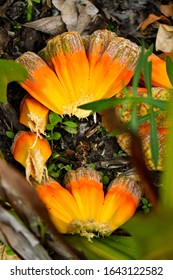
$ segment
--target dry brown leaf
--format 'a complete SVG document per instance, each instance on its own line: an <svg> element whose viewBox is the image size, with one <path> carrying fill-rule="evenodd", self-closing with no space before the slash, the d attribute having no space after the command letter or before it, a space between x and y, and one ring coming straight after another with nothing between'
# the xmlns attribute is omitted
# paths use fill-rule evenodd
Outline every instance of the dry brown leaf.
<svg viewBox="0 0 173 280"><path fill-rule="evenodd" d="M56 8L60 11L61 11L61 14L62 20L65 24L68 31L72 30L76 30L77 22L77 16L78 18L75 2L74 0L64 0L66 1L58 0L53 0L52 2Z"/></svg>
<svg viewBox="0 0 173 280"><path fill-rule="evenodd" d="M173 26L169 26L164 24L160 24L159 27L156 38L156 51L161 50L159 51L166 52L173 52Z"/></svg>
<svg viewBox="0 0 173 280"><path fill-rule="evenodd" d="M53 1L49 0L42 0L42 5L46 5L47 7L51 8L51 2Z"/></svg>
<svg viewBox="0 0 173 280"><path fill-rule="evenodd" d="M173 18L173 2L171 2L167 5L160 5L160 10L166 17L170 17Z"/></svg>
<svg viewBox="0 0 173 280"><path fill-rule="evenodd" d="M19 222L15 217L6 210L1 207L0 208L0 239L4 244L8 244L10 248L11 248L20 255L23 259L38 260L45 260L43 259L49 260L51 259L48 254L44 247L41 244L37 238L25 227L23 223Z"/></svg>
<svg viewBox="0 0 173 280"><path fill-rule="evenodd" d="M78 12L78 18L77 27L77 31L81 34L91 22L95 17L98 12L98 10L91 2L87 0L82 0L84 1L79 1L82 3L78 3L76 4Z"/></svg>
<svg viewBox="0 0 173 280"><path fill-rule="evenodd" d="M61 18L61 16L57 15L59 16L53 16L44 18L31 22L30 22L23 24L23 26L32 28L38 31L40 31L54 36L59 34L65 32L66 30L65 24L63 22Z"/></svg>
<svg viewBox="0 0 173 280"><path fill-rule="evenodd" d="M86 0L77 0L79 1L73 0L64 0L66 1L60 0L53 0L52 2L55 7L61 12L61 16L63 21L65 24L68 31L73 30L77 31L81 34L94 19L98 12L98 10L90 1Z"/></svg>
<svg viewBox="0 0 173 280"><path fill-rule="evenodd" d="M170 25L171 25L171 21L164 16L163 15L159 16L158 16L154 14L150 14L140 25L139 28L142 34L143 32L144 34L145 29L150 25L156 22L157 21L161 21L166 23Z"/></svg>

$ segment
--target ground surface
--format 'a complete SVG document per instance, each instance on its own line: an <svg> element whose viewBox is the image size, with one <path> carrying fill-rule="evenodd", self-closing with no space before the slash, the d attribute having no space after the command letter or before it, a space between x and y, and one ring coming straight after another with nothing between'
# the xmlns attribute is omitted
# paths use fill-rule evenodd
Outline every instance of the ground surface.
<svg viewBox="0 0 173 280"><path fill-rule="evenodd" d="M157 15L161 14L159 7L161 3L166 4L171 1L149 1L145 0L137 1L134 0L130 1L109 1L105 0L91 1L56 1L42 0L40 4L32 1L32 13L29 13L27 6L27 1L6 1L0 0L0 54L1 58L10 59L15 59L23 53L29 50L36 53L45 46L47 41L54 36L68 30L73 29L79 30L81 34L90 34L97 29L106 28L116 32L118 36L122 36L140 44L140 40L144 38L146 47L155 42L157 30L156 26L149 26L143 35L139 28L140 24L146 19L149 14L153 13ZM75 120L79 126L79 132L77 136L62 132L62 136L56 147L57 151L61 156L59 160L65 165L72 164L73 169L82 165L86 166L89 164L94 163L97 169L103 170L110 170L110 176L114 176L115 172L119 172L120 170L129 168L129 161L125 154L115 158L112 154L119 153L120 149L114 137L111 137L101 128L99 116L96 123L93 122L93 117L82 121ZM17 118L19 113L19 105L25 93L17 83L11 83L8 87L8 97L9 105L6 107L0 106L0 149L8 161L18 167L20 166L12 159L10 148L13 141L6 136L7 129L15 133L22 128L17 122ZM67 15L64 18L64 11L62 7L62 2L64 2ZM77 22L72 22L75 16L77 17ZM75 2L71 10L70 3ZM57 17L56 25L53 17ZM89 11L85 19L86 12L84 12ZM47 19L46 23L42 20ZM87 7L88 10L82 10ZM90 7L91 4L95 6Z"/></svg>

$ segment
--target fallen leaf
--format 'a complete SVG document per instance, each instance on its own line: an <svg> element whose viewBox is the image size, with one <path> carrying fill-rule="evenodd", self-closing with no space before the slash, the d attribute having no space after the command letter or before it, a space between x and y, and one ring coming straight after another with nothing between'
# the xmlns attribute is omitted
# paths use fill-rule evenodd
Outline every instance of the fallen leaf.
<svg viewBox="0 0 173 280"><path fill-rule="evenodd" d="M0 6L0 17L7 18L6 14L4 13L6 13L6 9L13 4L14 1L12 0L8 0L6 1L2 1L2 4Z"/></svg>
<svg viewBox="0 0 173 280"><path fill-rule="evenodd" d="M61 12L62 21L64 22L68 31L72 30L76 30L77 24L78 14L77 16L77 11L76 7L75 2L74 0L64 0L66 1L58 0L53 0L52 2L55 7Z"/></svg>
<svg viewBox="0 0 173 280"><path fill-rule="evenodd" d="M59 16L53 16L44 18L31 22L30 22L23 24L23 26L35 29L35 30L43 32L54 36L59 34L65 32L66 30L65 24L63 22L61 18L61 16L57 15Z"/></svg>
<svg viewBox="0 0 173 280"><path fill-rule="evenodd" d="M51 2L53 1L49 0L42 0L42 5L44 6L48 6L46 7L51 8Z"/></svg>
<svg viewBox="0 0 173 280"><path fill-rule="evenodd" d="M167 5L160 5L160 10L166 17L170 17L173 18L173 2L171 2Z"/></svg>
<svg viewBox="0 0 173 280"><path fill-rule="evenodd" d="M30 232L29 231L21 222L17 221L15 217L11 215L8 211L0 207L0 240L7 244L20 255L23 259L32 260L51 260L51 259L46 251L35 236Z"/></svg>
<svg viewBox="0 0 173 280"><path fill-rule="evenodd" d="M160 24L159 27L156 38L156 44L155 42L156 51L161 50L159 51L166 52L172 52L173 50L173 26L169 26L164 24Z"/></svg>
<svg viewBox="0 0 173 280"><path fill-rule="evenodd" d="M161 21L166 23L170 25L171 25L171 21L164 16L163 15L159 16L158 16L154 14L149 14L149 16L140 24L139 28L141 32L142 33L144 34L145 29L150 25L156 22L157 21Z"/></svg>
<svg viewBox="0 0 173 280"><path fill-rule="evenodd" d="M73 30L77 31L81 34L95 18L95 17L99 11L98 10L90 1L86 0L77 0L79 1L73 0L68 0L62 1L64 0L53 0L52 2L56 9L57 8L61 13L62 21L64 22L68 31Z"/></svg>
<svg viewBox="0 0 173 280"><path fill-rule="evenodd" d="M78 10L78 18L76 31L80 33L81 34L92 21L98 12L98 9L90 2L86 0L80 1L81 3L82 4L77 3L76 5Z"/></svg>

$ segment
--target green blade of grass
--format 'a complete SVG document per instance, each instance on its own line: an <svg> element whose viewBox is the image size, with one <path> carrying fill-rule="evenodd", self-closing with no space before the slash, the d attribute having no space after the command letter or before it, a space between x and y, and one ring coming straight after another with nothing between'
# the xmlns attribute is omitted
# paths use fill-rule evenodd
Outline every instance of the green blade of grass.
<svg viewBox="0 0 173 280"><path fill-rule="evenodd" d="M93 112L97 112L108 109L114 106L115 105L119 105L125 102L126 100L126 98L111 98L109 99L104 99L92 102L85 104L79 106L78 108L88 110L92 110Z"/></svg>
<svg viewBox="0 0 173 280"><path fill-rule="evenodd" d="M143 68L144 52L144 46L142 41L142 46L140 55L135 69L134 75L132 81L132 87L135 94L136 96L137 90L137 89L139 82L141 74L142 66Z"/></svg>
<svg viewBox="0 0 173 280"><path fill-rule="evenodd" d="M166 59L166 68L169 79L173 87L173 62L170 57L167 56Z"/></svg>
<svg viewBox="0 0 173 280"><path fill-rule="evenodd" d="M133 100L137 95L137 90L141 74L142 68L143 68L144 58L144 45L142 45L141 53L140 54L137 65L136 66L134 74L132 81L132 94ZM131 117L130 128L134 133L137 133L138 129L138 123L137 108L137 104L135 101L133 104Z"/></svg>
<svg viewBox="0 0 173 280"><path fill-rule="evenodd" d="M159 156L159 146L158 139L157 128L155 119L153 110L151 108L150 113L150 141L151 153L153 161L155 168L157 168Z"/></svg>
<svg viewBox="0 0 173 280"><path fill-rule="evenodd" d="M138 117L138 124L140 125L144 123L150 119L150 114L148 114L141 117ZM163 111L160 110L154 112L153 110L154 116L160 115L159 114ZM129 129L130 125L130 122L127 122L127 126Z"/></svg>
<svg viewBox="0 0 173 280"><path fill-rule="evenodd" d="M158 139L157 128L154 113L153 108L153 104L150 104L150 114L149 112L150 120L150 143L151 153L153 161L155 168L157 168L159 155L159 146ZM145 54L144 65L144 76L145 84L146 86L149 99L153 99L153 103L154 103L154 99L152 97L152 86L151 82L152 68L152 62L150 62L148 61L148 57L151 55L153 48L151 45L150 47Z"/></svg>
<svg viewBox="0 0 173 280"><path fill-rule="evenodd" d="M79 106L78 108L87 110L91 110L94 112L100 112L100 111L108 109L114 106L115 105L120 105L126 103L129 105L132 104L143 102L155 106L153 107L157 107L162 110L166 110L166 104L168 103L167 101L152 99L154 98L144 97L133 97L129 96L131 97L119 98L102 99L97 101L96 101L84 104Z"/></svg>
<svg viewBox="0 0 173 280"><path fill-rule="evenodd" d="M168 123L170 124L168 136L167 145L167 152L165 160L165 166L164 164L165 171L162 175L162 184L164 187L165 188L160 188L161 198L161 205L163 210L169 211L173 213L173 185L172 181L173 167L173 123L173 97L172 97L169 103L168 108L168 117L170 122ZM173 94L173 90L170 91L172 91L171 94Z"/></svg>

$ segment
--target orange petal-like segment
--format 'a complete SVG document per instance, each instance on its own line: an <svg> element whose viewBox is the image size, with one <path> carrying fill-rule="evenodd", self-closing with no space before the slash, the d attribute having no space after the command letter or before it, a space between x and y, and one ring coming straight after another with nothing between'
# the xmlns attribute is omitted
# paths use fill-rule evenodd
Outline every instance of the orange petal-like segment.
<svg viewBox="0 0 173 280"><path fill-rule="evenodd" d="M153 62L152 63L152 82L153 86L161 87L172 88L172 86L169 80L166 69L166 62L154 54L152 54L151 56L150 54L149 61Z"/></svg>
<svg viewBox="0 0 173 280"><path fill-rule="evenodd" d="M89 38L88 43L87 50L87 54L89 62L89 79L91 82L94 69L98 61L101 57L106 49L111 40L118 36L113 32L107 31L109 30L103 29L105 30L98 30L92 33Z"/></svg>
<svg viewBox="0 0 173 280"><path fill-rule="evenodd" d="M26 126L30 128L30 130L39 134L44 132L45 131L48 120L49 109L47 108L35 99L28 95L29 96L25 96L21 103L20 110L20 114L19 121Z"/></svg>
<svg viewBox="0 0 173 280"><path fill-rule="evenodd" d="M22 87L26 89L30 95L40 102L41 103L46 107L55 112L59 114L63 114L63 107L64 103L68 98L67 94L65 94L64 90L56 75L49 67L39 56L34 53L30 52L26 52L17 59L19 63L23 64L29 73L29 77L25 81L21 82Z"/></svg>
<svg viewBox="0 0 173 280"><path fill-rule="evenodd" d="M66 32L61 35L57 36L48 42L47 47L38 53L55 72L65 92L63 107L63 114L75 115L80 118L87 117L90 113L89 111L83 110L76 108L80 105L94 100L94 95L88 92L89 84L89 64L82 38L80 36L77 32L70 32Z"/></svg>
<svg viewBox="0 0 173 280"><path fill-rule="evenodd" d="M56 36L48 42L46 47L37 54L49 65L49 66L56 74L68 97L68 101L69 103L74 101L75 97L75 92L72 83L70 75L68 70L66 58L63 50L61 36Z"/></svg>
<svg viewBox="0 0 173 280"><path fill-rule="evenodd" d="M44 160L44 162L46 162L50 156L52 152L48 141L44 138L37 138L37 136L36 134L32 132L21 131L16 134L12 147L12 152L15 159L21 163L24 167L26 166L25 164L29 148L30 149L35 149L33 150L39 149L41 152L43 156Z"/></svg>
<svg viewBox="0 0 173 280"><path fill-rule="evenodd" d="M123 176L115 179L112 182L105 197L104 205L103 206L101 215L100 222L108 222L112 230L113 231L122 225L129 219L132 217L135 212L141 198L142 194L142 189L140 185L136 180L136 179L130 176Z"/></svg>
<svg viewBox="0 0 173 280"><path fill-rule="evenodd" d="M135 44L126 39L118 37L116 37L110 41L106 49L98 61L93 72L91 80L91 85L89 91L95 93L95 99L108 98L115 94L127 84L130 80L133 74L137 61L140 52L140 48Z"/></svg>
<svg viewBox="0 0 173 280"><path fill-rule="evenodd" d="M43 177L47 176L46 168L45 164L48 159L52 153L52 151L48 142L45 138L41 138L36 135L35 133L31 132L22 131L16 134L16 135L11 149L14 159L24 166L26 170L26 176L29 181L30 174L36 181L41 182L43 178Z"/></svg>
<svg viewBox="0 0 173 280"><path fill-rule="evenodd" d="M89 168L85 168L81 167L76 170L70 171L67 174L65 178L65 186L72 194L77 204L82 217L82 219L92 219L96 221L99 221L100 215L104 200L104 195L103 188L100 177L98 172L94 170Z"/></svg>
<svg viewBox="0 0 173 280"><path fill-rule="evenodd" d="M53 65L53 69L56 73L62 85L70 99L69 102L74 102L79 99L81 95L87 95L88 91L89 75L89 65L85 49L82 38L77 32L73 31L70 32L66 32L53 38L53 39L49 41L46 48L39 52L39 54L46 62L51 68Z"/></svg>
<svg viewBox="0 0 173 280"><path fill-rule="evenodd" d="M37 191L41 199L46 206L51 217L52 221L60 233L64 233L62 234L68 233L68 227L69 225L73 220L80 219L80 212L76 203L71 193L60 185L59 183L54 181L49 181L51 182L46 183L43 185L38 185L37 187Z"/></svg>
<svg viewBox="0 0 173 280"><path fill-rule="evenodd" d="M81 95L86 95L88 94L89 74L89 65L82 39L80 35L76 32L66 32L61 35L62 45L67 64L68 71L71 78L72 84L75 91L75 100L81 97Z"/></svg>

